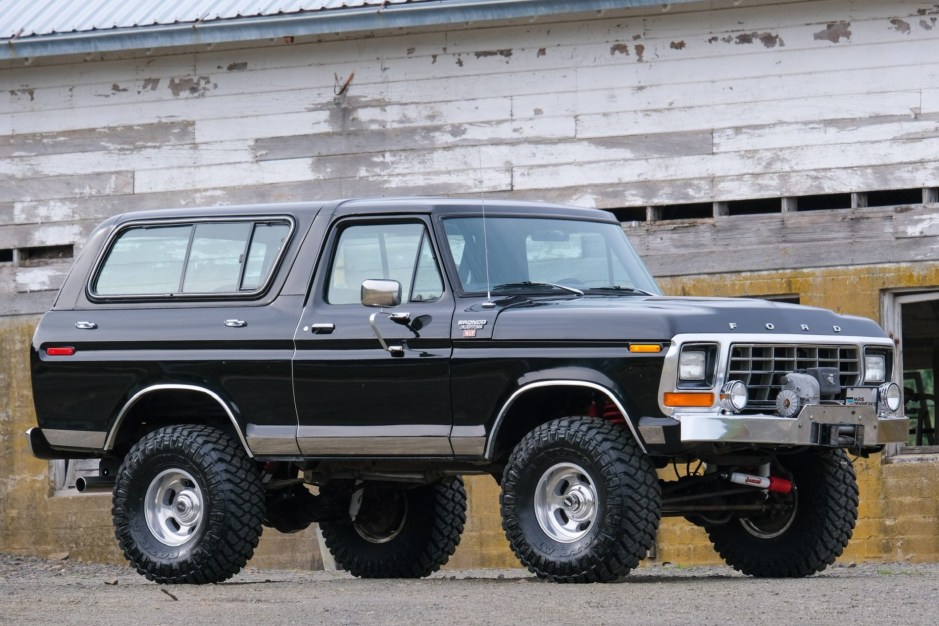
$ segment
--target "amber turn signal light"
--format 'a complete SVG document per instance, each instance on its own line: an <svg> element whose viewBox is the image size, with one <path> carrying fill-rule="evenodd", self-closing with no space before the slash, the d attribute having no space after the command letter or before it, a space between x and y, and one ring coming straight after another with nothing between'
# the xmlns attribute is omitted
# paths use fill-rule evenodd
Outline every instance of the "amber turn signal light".
<svg viewBox="0 0 939 626"><path fill-rule="evenodd" d="M629 351L632 353L657 353L661 352L662 348L660 344L629 344Z"/></svg>
<svg viewBox="0 0 939 626"><path fill-rule="evenodd" d="M711 407L714 403L714 394L711 392L664 392L664 405L671 407Z"/></svg>

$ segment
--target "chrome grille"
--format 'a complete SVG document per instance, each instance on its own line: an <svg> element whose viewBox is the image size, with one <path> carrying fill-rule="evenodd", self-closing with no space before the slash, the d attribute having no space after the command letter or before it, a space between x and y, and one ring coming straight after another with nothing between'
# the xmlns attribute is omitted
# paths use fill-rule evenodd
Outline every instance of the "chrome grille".
<svg viewBox="0 0 939 626"><path fill-rule="evenodd" d="M727 376L727 380L741 380L747 385L749 392L748 409L775 409L776 396L782 387L781 377L790 372L818 367L828 367L837 368L840 374L840 383L842 387L858 385L860 377L860 349L856 346L834 345L784 345L762 344L734 344L731 348L731 353Z"/></svg>

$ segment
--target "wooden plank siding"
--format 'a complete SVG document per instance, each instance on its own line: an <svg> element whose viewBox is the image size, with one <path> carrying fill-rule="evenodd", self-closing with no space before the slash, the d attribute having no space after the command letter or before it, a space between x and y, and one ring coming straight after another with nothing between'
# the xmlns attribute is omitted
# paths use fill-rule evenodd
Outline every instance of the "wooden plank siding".
<svg viewBox="0 0 939 626"><path fill-rule="evenodd" d="M726 203L740 200L939 186L939 8L925 2L856 0L718 0L534 21L276 42L0 63L0 251L74 244L76 252L95 223L115 213L172 205L206 205L380 195L469 194L546 200L611 209L702 203ZM625 227L657 276L939 259L932 205L640 222ZM39 311L49 303L68 266L67 260L23 268L14 260L0 263L0 315ZM877 245L837 245L846 241Z"/></svg>

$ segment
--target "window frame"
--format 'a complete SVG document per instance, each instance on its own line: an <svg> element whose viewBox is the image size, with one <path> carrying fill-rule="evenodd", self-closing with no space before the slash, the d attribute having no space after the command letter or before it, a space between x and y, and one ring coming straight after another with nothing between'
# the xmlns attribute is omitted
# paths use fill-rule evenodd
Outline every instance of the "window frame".
<svg viewBox="0 0 939 626"><path fill-rule="evenodd" d="M939 287L916 287L884 290L881 293L881 312L883 328L895 341L893 372L901 390L901 406L905 407L906 401L903 380L904 367L903 362L902 305L939 300ZM939 446L911 446L906 443L893 443L885 445L884 458L890 462L914 462L939 460Z"/></svg>
<svg viewBox="0 0 939 626"><path fill-rule="evenodd" d="M373 216L364 217L346 216L340 217L331 224L322 253L325 261L325 271L318 277L319 272L314 270L313 283L314 287L311 291L319 305L329 307L345 307L362 306L360 301L348 303L334 303L329 301L329 290L342 235L346 230L360 226L388 226L406 224L420 225L423 230L417 249L412 270L411 293L414 287L414 276L418 266L423 243L428 241L441 285L441 294L437 299L410 301L411 294L402 294L401 306L432 304L445 301L452 292L446 269L436 237L436 233L431 222L422 213L414 215L399 215L383 217Z"/></svg>
<svg viewBox="0 0 939 626"><path fill-rule="evenodd" d="M297 229L296 220L292 216L279 214L229 217L152 220L130 221L117 227L109 236L95 260L84 289L86 298L92 303L138 302L175 302L255 300L264 296L273 284ZM231 291L215 293L186 293L181 291L155 294L100 294L95 291L103 269L115 246L124 234L134 229L181 227L192 227L180 278L180 285L177 290L181 289L189 270L189 260L197 225L202 224L229 224L233 223L250 223L251 228L245 244L244 257L239 270L239 285L242 281L247 267L249 253L259 224L281 224L289 227L276 258L271 265L269 273L256 289L248 291Z"/></svg>

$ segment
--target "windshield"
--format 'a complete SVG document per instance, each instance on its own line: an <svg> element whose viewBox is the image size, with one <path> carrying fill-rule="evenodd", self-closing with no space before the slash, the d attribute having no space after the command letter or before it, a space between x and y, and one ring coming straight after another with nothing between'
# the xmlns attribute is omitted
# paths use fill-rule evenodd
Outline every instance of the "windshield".
<svg viewBox="0 0 939 626"><path fill-rule="evenodd" d="M488 287L493 295L555 292L641 293L662 294L618 224L554 218L487 217L454 217L443 220L448 244L464 293L486 293ZM485 260L488 248L488 268Z"/></svg>

